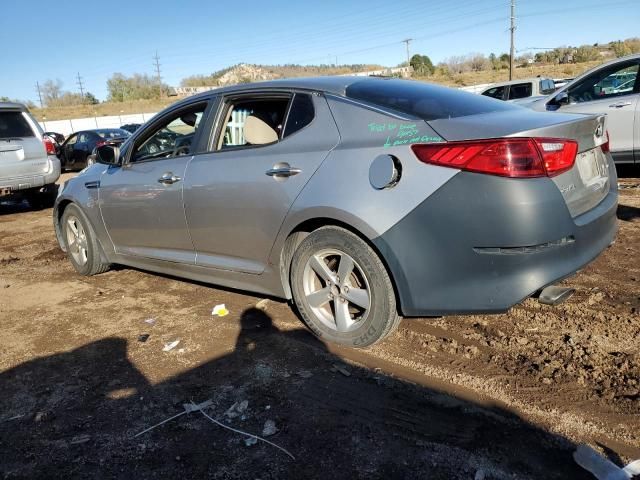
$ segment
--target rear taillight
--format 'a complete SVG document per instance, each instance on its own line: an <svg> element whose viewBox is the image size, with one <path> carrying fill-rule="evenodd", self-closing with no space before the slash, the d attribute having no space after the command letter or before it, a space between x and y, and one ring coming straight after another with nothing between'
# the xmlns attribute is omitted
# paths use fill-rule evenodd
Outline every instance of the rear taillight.
<svg viewBox="0 0 640 480"><path fill-rule="evenodd" d="M608 131L605 131L605 135L606 139L605 142L600 145L603 152L606 153L610 152L610 140Z"/></svg>
<svg viewBox="0 0 640 480"><path fill-rule="evenodd" d="M100 147L106 144L106 141L102 140L96 143L96 148L99 147Z"/></svg>
<svg viewBox="0 0 640 480"><path fill-rule="evenodd" d="M46 151L47 156L48 155L54 155L56 154L56 150L55 145L52 140L45 136L44 136L42 141Z"/></svg>
<svg viewBox="0 0 640 480"><path fill-rule="evenodd" d="M525 178L557 175L572 168L576 157L578 145L574 140L548 138L506 138L494 139L413 145L412 150L421 162L475 172L517 178Z"/></svg>

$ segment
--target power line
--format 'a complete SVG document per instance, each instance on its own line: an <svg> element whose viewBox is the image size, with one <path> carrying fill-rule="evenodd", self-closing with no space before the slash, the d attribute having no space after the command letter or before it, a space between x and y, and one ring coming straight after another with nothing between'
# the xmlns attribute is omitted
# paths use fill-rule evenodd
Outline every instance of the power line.
<svg viewBox="0 0 640 480"><path fill-rule="evenodd" d="M162 97L162 85L161 78L162 80L160 68L159 57L157 52L156 50L154 58L153 57L157 80L159 93L159 96Z"/></svg>
<svg viewBox="0 0 640 480"><path fill-rule="evenodd" d="M510 20L511 24L510 29L510 54L509 77L510 82L513 78L514 60L515 51L514 38L516 28L515 21L515 0L511 0L511 13Z"/></svg>
<svg viewBox="0 0 640 480"><path fill-rule="evenodd" d="M410 64L410 60L409 43L414 40L412 38L408 38L401 41L406 44L407 65L408 67Z"/></svg>
<svg viewBox="0 0 640 480"><path fill-rule="evenodd" d="M84 89L82 81L82 76L81 78L79 71L77 74L77 82L76 82L79 88L82 100L83 98L84 100Z"/></svg>
<svg viewBox="0 0 640 480"><path fill-rule="evenodd" d="M43 108L43 104L41 91L40 86L38 81L36 81L36 87L39 99L40 107L41 108Z"/></svg>

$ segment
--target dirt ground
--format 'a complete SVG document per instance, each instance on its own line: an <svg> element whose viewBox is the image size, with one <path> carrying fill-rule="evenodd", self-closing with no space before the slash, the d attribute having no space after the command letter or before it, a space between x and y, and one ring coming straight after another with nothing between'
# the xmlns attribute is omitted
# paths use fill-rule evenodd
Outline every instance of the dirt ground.
<svg viewBox="0 0 640 480"><path fill-rule="evenodd" d="M578 290L564 305L548 308L531 299L501 315L413 319L403 321L397 333L381 344L367 350L351 350L323 344L310 335L286 303L239 292L120 267L92 278L79 277L55 242L49 210L32 211L26 203L0 203L0 476L7 478L226 478L439 479L592 479L570 456L577 443L588 442L621 466L640 455L640 181L628 177L621 181L618 241L582 272L564 282ZM214 424L211 419L252 434L273 434L264 438L287 450L294 458L262 441L246 444L247 437ZM135 434L185 410L183 403L212 401L201 411L189 412L147 433ZM212 306L223 302L231 313L224 317L211 316ZM178 339L180 344L165 353L163 346Z"/></svg>

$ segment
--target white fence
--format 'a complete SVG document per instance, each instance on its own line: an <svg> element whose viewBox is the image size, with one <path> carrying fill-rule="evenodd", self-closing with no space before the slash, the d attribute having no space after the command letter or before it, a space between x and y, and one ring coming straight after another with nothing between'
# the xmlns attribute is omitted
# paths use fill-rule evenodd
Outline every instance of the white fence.
<svg viewBox="0 0 640 480"><path fill-rule="evenodd" d="M230 121L227 125L227 129L225 133L225 145L244 145L246 142L244 136L244 123L250 112L243 110L234 111L234 110Z"/></svg>
<svg viewBox="0 0 640 480"><path fill-rule="evenodd" d="M101 128L118 128L122 125L133 123L144 123L155 115L155 113L143 113L139 114L125 114L113 116L106 116L60 120L55 120L51 121L45 120L39 122L44 131L60 133L66 136L77 131Z"/></svg>

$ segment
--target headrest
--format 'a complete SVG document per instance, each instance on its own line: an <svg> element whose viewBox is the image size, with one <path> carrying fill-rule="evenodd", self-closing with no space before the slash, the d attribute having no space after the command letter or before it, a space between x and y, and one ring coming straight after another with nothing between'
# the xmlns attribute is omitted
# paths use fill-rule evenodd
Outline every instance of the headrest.
<svg viewBox="0 0 640 480"><path fill-rule="evenodd" d="M254 145L261 145L276 142L278 139L278 134L273 128L260 118L254 115L249 115L246 119L244 125L244 135L247 142Z"/></svg>
<svg viewBox="0 0 640 480"><path fill-rule="evenodd" d="M193 127L195 126L197 121L197 117L196 113L190 112L189 113L183 114L180 118L185 124L190 126Z"/></svg>

